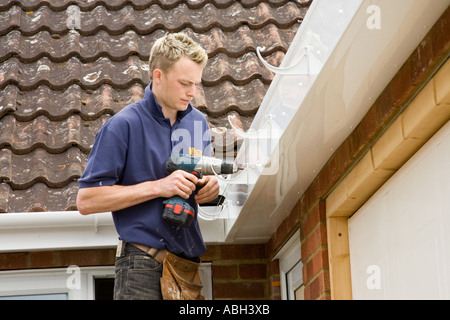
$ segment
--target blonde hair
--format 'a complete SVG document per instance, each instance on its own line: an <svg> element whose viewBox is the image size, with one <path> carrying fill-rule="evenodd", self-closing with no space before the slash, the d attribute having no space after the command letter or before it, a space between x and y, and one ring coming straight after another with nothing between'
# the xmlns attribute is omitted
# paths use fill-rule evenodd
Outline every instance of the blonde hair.
<svg viewBox="0 0 450 320"><path fill-rule="evenodd" d="M154 69L160 69L164 72L168 72L171 68L181 57L185 56L195 62L205 67L208 57L206 51L197 43L184 33L175 33L173 34L168 34L156 41L153 46L150 53L149 62L150 78L152 79Z"/></svg>

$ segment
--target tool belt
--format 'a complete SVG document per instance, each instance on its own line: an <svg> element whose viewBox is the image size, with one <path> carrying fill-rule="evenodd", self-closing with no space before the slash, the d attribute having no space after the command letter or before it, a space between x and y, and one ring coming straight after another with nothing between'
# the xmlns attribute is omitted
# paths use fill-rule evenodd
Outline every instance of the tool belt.
<svg viewBox="0 0 450 320"><path fill-rule="evenodd" d="M202 285L198 270L200 264L179 257L169 252L165 256L163 262L163 270L161 280L160 278L162 296L164 300L205 300L205 297L201 295Z"/></svg>
<svg viewBox="0 0 450 320"><path fill-rule="evenodd" d="M162 264L165 256L168 252L167 250L163 250L154 248L139 244L135 243L130 243L134 246L143 251L148 255L155 259L157 261Z"/></svg>

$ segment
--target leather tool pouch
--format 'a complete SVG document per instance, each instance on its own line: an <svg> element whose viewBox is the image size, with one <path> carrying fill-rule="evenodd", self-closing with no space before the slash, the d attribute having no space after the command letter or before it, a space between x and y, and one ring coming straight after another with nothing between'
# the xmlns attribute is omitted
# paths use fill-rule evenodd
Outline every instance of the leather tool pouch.
<svg viewBox="0 0 450 320"><path fill-rule="evenodd" d="M164 300L205 300L205 297L201 295L202 285L198 270L200 264L179 257L168 252L163 261L163 272L160 280L162 295Z"/></svg>

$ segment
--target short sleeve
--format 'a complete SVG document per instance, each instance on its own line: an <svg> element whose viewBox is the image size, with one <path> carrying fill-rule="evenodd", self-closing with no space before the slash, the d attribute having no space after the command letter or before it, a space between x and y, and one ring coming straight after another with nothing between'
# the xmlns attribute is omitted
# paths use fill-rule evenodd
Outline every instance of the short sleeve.
<svg viewBox="0 0 450 320"><path fill-rule="evenodd" d="M120 180L123 169L125 165L128 146L123 136L116 132L107 122L97 133L94 143L87 162L86 168L82 176L78 181L80 188L104 186L117 184Z"/></svg>

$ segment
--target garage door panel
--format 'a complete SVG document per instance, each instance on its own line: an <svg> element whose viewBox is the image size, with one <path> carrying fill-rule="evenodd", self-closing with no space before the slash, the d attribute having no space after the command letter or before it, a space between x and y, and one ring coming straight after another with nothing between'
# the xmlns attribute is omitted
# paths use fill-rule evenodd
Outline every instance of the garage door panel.
<svg viewBox="0 0 450 320"><path fill-rule="evenodd" d="M368 200L364 206L349 219L349 240L353 298L360 299L449 299L450 281L449 273L450 263L450 124L448 123L387 182ZM372 266L378 266L381 286L371 288L368 279L374 275L367 270Z"/></svg>
<svg viewBox="0 0 450 320"><path fill-rule="evenodd" d="M439 240L435 238L424 243L420 242L417 248L412 247L402 252L399 252L399 264L397 289L399 296L403 299L439 299L442 295L440 286L442 275L439 265ZM421 290L411 290L411 287L416 287ZM411 266L409 268L404 266Z"/></svg>

